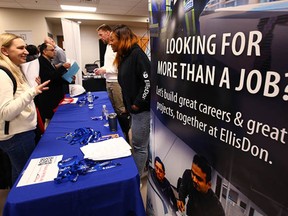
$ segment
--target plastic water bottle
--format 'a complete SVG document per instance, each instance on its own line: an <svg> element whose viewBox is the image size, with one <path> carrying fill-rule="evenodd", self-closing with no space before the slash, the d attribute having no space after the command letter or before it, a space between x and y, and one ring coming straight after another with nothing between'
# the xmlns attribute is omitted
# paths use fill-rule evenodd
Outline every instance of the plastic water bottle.
<svg viewBox="0 0 288 216"><path fill-rule="evenodd" d="M102 109L102 116L103 120L108 120L108 111L105 104L104 106L103 104Z"/></svg>
<svg viewBox="0 0 288 216"><path fill-rule="evenodd" d="M94 107L94 101L93 96L91 92L88 92L87 95L88 107L89 109L93 109Z"/></svg>

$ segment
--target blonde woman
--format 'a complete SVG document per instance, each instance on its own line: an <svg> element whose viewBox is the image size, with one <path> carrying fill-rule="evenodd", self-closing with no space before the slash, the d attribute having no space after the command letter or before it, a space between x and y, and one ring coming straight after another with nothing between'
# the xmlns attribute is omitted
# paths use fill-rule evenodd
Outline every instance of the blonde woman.
<svg viewBox="0 0 288 216"><path fill-rule="evenodd" d="M17 87L15 93L13 89L15 85L4 69L0 69L0 148L9 156L12 167L12 183L14 184L28 159L34 149L35 143L34 139L35 135L34 131L37 123L37 116L33 98L44 90L49 88L45 86L51 81L47 81L35 87L30 87L25 77L20 68L20 64L25 63L28 52L25 48L26 45L23 39L19 36L8 33L4 33L0 35L0 45L1 49L0 56L0 66L4 67L10 71L15 79ZM7 128L7 123L4 122L9 122L9 128Z"/></svg>

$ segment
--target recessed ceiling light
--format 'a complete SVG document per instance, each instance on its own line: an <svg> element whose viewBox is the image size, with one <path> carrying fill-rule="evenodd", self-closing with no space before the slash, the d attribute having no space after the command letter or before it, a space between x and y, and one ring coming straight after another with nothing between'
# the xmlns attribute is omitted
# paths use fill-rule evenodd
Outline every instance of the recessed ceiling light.
<svg viewBox="0 0 288 216"><path fill-rule="evenodd" d="M96 7L90 7L78 6L64 5L60 5L60 6L62 10L73 11L89 12L96 12Z"/></svg>

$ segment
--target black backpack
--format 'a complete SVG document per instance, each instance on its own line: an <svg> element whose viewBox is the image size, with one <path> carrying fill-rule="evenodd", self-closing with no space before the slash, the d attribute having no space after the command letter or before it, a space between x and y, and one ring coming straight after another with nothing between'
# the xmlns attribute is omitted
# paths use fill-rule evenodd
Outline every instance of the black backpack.
<svg viewBox="0 0 288 216"><path fill-rule="evenodd" d="M10 160L8 156L5 152L0 149L0 177L1 175L0 182L0 189L7 189L12 187L12 173L11 171L12 169ZM8 76L9 76L13 83L13 94L15 94L17 87L17 83L15 78L11 72L6 68L0 65L0 69L1 69L6 72ZM9 134L9 121L5 121L5 126L4 130L5 134Z"/></svg>
<svg viewBox="0 0 288 216"><path fill-rule="evenodd" d="M1 69L6 72L8 76L9 76L13 83L13 94L15 94L17 87L17 83L15 78L11 72L11 71L7 69L7 68L0 65L0 69ZM5 121L4 133L7 135L9 134L9 121Z"/></svg>

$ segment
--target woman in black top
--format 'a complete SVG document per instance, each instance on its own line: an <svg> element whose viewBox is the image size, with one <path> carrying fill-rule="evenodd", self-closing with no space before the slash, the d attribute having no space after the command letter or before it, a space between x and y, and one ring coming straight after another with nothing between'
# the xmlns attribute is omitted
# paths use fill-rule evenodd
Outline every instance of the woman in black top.
<svg viewBox="0 0 288 216"><path fill-rule="evenodd" d="M125 25L119 25L114 27L110 36L110 44L114 52L118 52L117 53L114 63L118 68L118 81L122 89L122 92L127 108L131 115L132 144L134 148L134 157L140 176L141 176L147 160L150 129L150 73L151 67L150 62L147 56L137 43L139 38Z"/></svg>

